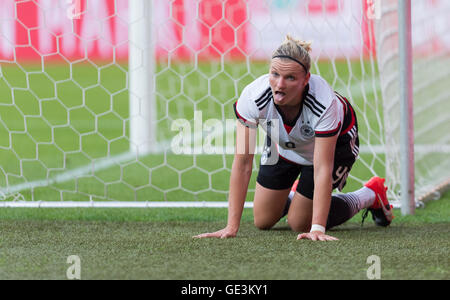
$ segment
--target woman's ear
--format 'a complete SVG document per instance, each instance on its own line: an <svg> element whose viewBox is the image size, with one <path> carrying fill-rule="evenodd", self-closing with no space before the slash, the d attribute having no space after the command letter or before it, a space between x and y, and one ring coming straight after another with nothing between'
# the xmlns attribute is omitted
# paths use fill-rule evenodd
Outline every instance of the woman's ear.
<svg viewBox="0 0 450 300"><path fill-rule="evenodd" d="M311 74L309 71L305 78L304 84L305 88L306 86L309 82Z"/></svg>

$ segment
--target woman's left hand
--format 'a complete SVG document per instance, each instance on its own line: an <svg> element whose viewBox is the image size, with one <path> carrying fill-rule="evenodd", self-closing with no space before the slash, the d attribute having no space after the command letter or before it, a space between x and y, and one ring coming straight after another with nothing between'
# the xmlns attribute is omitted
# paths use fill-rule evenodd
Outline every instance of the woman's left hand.
<svg viewBox="0 0 450 300"><path fill-rule="evenodd" d="M311 231L313 232L299 234L297 238L297 240L304 239L308 239L314 241L337 241L338 239L334 237L327 235L326 234L319 231Z"/></svg>

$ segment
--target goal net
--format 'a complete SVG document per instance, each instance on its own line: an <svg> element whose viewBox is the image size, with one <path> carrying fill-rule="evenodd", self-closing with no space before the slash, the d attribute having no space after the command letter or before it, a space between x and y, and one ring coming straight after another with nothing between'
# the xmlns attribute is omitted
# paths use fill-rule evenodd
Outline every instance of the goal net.
<svg viewBox="0 0 450 300"><path fill-rule="evenodd" d="M398 53L394 34L396 24L391 15L396 13L374 1L348 0L154 0L150 1L106 0L4 0L0 5L0 204L32 206L226 206L230 172L233 159L235 122L233 105L246 85L268 71L270 55L288 33L299 38L313 41L313 72L324 77L336 91L348 98L356 110L360 132L360 156L351 173L345 191L357 189L373 175L386 176L390 187L389 198L398 199L399 181L398 118L395 57ZM448 93L446 89L449 42L446 17L449 5L443 1L421 0L413 3L419 31L415 76L416 186L421 195L430 191L429 186L443 182L449 173L448 150L450 139L445 131L448 126ZM259 161L257 152L247 200L251 204ZM431 18L425 18L420 12L425 9ZM260 149L264 140L261 133L258 138Z"/></svg>
<svg viewBox="0 0 450 300"><path fill-rule="evenodd" d="M450 1L437 1L421 0L412 2L411 6L413 73L413 103L415 198L417 202L439 198L441 193L450 187L450 137L449 132L450 116L446 111L450 109L450 92L448 88L450 83L450 36L449 27ZM386 167L386 175L390 189L390 198L399 200L401 163L400 132L400 126L399 65L398 0L382 0L378 5L378 19L375 23L379 73L384 104Z"/></svg>

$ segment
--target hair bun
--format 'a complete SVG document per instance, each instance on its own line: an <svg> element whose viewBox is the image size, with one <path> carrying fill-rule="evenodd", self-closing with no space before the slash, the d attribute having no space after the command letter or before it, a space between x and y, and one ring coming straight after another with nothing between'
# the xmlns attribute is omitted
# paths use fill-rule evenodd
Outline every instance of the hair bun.
<svg viewBox="0 0 450 300"><path fill-rule="evenodd" d="M311 48L312 42L313 41L306 41L300 40L293 38L290 34L286 35L286 39L285 42L289 42L289 41L293 42L299 46L303 48L309 53L312 51L312 46Z"/></svg>
<svg viewBox="0 0 450 300"><path fill-rule="evenodd" d="M311 66L311 59L310 55L311 47L312 42L298 40L294 38L288 34L285 39L283 43L272 53L272 58L279 57L288 57L302 65L307 74L310 70Z"/></svg>

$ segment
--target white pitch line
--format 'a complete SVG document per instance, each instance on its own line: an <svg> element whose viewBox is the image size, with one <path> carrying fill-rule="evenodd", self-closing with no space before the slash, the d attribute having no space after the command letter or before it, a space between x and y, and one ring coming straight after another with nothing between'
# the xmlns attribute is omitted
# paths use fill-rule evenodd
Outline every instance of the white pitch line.
<svg viewBox="0 0 450 300"><path fill-rule="evenodd" d="M15 201L1 202L0 200L0 207L17 208L228 208L228 202L226 201L206 202L208 201L200 202L173 202L165 201L157 202L159 201L145 202L131 202L125 201L95 202L61 201ZM253 208L253 202L245 202L244 208Z"/></svg>
<svg viewBox="0 0 450 300"><path fill-rule="evenodd" d="M207 201L199 202L172 202L164 201L140 202L118 201L105 202L69 201L0 201L0 208L228 208L228 201L206 202ZM400 208L402 204L398 201L391 202L394 208ZM244 208L253 208L253 202L244 202Z"/></svg>

